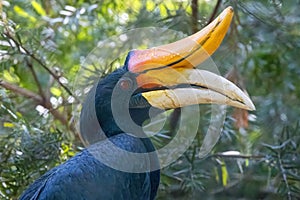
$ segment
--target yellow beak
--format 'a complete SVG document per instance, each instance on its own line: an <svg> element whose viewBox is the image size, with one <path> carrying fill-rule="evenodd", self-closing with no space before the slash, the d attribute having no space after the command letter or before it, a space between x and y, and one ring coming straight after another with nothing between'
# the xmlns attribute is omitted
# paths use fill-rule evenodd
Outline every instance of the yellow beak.
<svg viewBox="0 0 300 200"><path fill-rule="evenodd" d="M249 110L255 110L255 107L249 97L235 85L231 82L224 78L208 71L196 69L196 66L203 62L215 52L221 43L230 25L233 15L233 9L228 7L212 22L202 30L188 37L173 43L144 50L135 50L130 53L127 63L128 70L136 75L136 79L138 87L144 89L142 96L153 106L162 109L167 109L181 107L194 104L212 103L221 104L225 104Z"/></svg>

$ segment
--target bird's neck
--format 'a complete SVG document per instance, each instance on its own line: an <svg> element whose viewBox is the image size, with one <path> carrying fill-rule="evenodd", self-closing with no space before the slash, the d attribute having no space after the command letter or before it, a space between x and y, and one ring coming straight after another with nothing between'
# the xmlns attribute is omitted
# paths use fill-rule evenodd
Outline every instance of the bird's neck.
<svg viewBox="0 0 300 200"><path fill-rule="evenodd" d="M149 108L140 108L138 109L131 109L129 113L131 118L128 123L124 123L120 124L121 123L116 122L112 112L111 109L107 109L104 113L100 113L97 117L101 128L107 138L110 138L116 135L123 134L125 133L131 136L139 138L144 144L148 152L156 151L155 150L155 148L150 140L145 133L142 126L144 121L148 119L149 119ZM124 119L124 121L128 120L129 119ZM119 116L117 117L121 117L123 116Z"/></svg>

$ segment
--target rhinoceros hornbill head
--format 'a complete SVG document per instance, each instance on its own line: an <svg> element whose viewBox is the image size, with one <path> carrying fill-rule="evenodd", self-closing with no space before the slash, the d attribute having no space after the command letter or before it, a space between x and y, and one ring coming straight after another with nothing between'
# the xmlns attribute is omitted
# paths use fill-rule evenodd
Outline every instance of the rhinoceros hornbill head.
<svg viewBox="0 0 300 200"><path fill-rule="evenodd" d="M220 45L229 27L234 12L230 6L222 12L215 20L203 29L195 34L176 42L144 50L133 50L129 52L123 67L118 69L100 81L90 94L83 106L81 128L83 138L86 143L92 143L98 140L100 136L98 131L95 126L102 129L107 137L118 134L122 132L131 133L140 132L140 126L149 116L149 110L161 112L160 111L196 104L205 104L209 103L218 104L224 104L253 111L255 108L251 100L244 92L231 82L224 78L209 71L197 69L196 66L205 61ZM93 115L97 117L90 117Z"/></svg>

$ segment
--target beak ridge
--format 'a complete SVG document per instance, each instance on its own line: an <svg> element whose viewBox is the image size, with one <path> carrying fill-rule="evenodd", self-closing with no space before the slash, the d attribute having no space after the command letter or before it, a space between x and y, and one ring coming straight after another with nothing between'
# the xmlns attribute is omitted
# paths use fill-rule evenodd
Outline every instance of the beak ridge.
<svg viewBox="0 0 300 200"><path fill-rule="evenodd" d="M207 59L214 53L221 43L230 25L233 15L233 11L232 7L228 7L212 22L200 31L188 37L172 43L144 50L133 50L130 54L126 62L129 71L135 74L138 87L143 89L142 96L153 106L162 109L170 109L195 104L208 103L225 104L249 110L255 110L255 106L250 99L244 92L231 82L224 78L208 71L195 69L196 67Z"/></svg>
<svg viewBox="0 0 300 200"><path fill-rule="evenodd" d="M163 45L149 49L143 50L133 50L127 64L128 70L134 73L144 73L145 71L159 69L163 67L170 67L174 68L178 67L193 68L199 64L203 62L208 58L214 53L221 43L230 25L233 15L233 11L232 7L228 7L212 22L203 29L196 33L190 36L175 42L169 44Z"/></svg>

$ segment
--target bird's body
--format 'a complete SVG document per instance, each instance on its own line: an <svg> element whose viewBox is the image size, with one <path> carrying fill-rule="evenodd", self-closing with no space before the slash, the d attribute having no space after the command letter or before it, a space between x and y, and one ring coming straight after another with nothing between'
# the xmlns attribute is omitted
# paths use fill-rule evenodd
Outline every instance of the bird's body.
<svg viewBox="0 0 300 200"><path fill-rule="evenodd" d="M81 120L81 134L101 134L101 137L86 137L92 138L95 143L63 164L51 170L36 181L23 193L20 200L32 200L41 199L50 200L55 199L62 200L66 199L79 200L83 199L92 200L100 199L109 200L151 200L155 198L159 182L159 162L154 146L144 132L142 125L146 120L166 110L195 104L210 103L226 104L246 109L253 110L254 106L251 100L235 85L222 77L207 71L198 69L194 66L204 61L217 49L225 35L233 15L233 8L227 8L221 15L203 30L189 37L173 43L145 50L134 50L129 53L123 67L116 70L100 81L91 91L82 107Z"/></svg>
<svg viewBox="0 0 300 200"><path fill-rule="evenodd" d="M130 136L127 134L119 134L110 138L109 141L102 141L92 145L63 164L54 168L35 181L35 183L30 186L20 199L25 200L45 199L54 200L72 200L81 199L92 200L103 199L107 200L114 199L122 200L135 199L140 199L147 200L154 199L159 183L159 171L140 173L130 173L117 170L105 165L95 156L94 152L101 153L104 151L120 162L123 160L129 165L133 167L145 167L143 166L133 166L136 165L141 165L141 163L130 163L126 162L126 158L121 158L112 151L105 149L107 142L112 142L121 147L125 150L133 152L147 152L147 149L144 144L140 139ZM148 162L152 162L150 158Z"/></svg>
<svg viewBox="0 0 300 200"><path fill-rule="evenodd" d="M126 66L118 69L98 83L94 94L88 96L95 99L94 105L90 105L90 102L84 103L82 113L88 108L95 107L96 111L96 117L102 129L98 131L98 135L103 134L105 139L99 141L92 145L63 164L54 168L35 181L23 194L19 200L35 200L39 199L52 200L92 200L96 199L127 200L152 200L156 195L160 179L159 164L156 154L147 154L156 150L148 137L139 138L130 133L124 133L116 122L112 112L111 105L112 91L118 81L126 72ZM133 109L133 118L139 125L148 118L148 108ZM142 159L134 160L130 159L130 155L123 152L139 153L145 155ZM122 95L118 95L117 102L122 102ZM87 123L82 117L82 123ZM151 166L156 169L158 170L151 170ZM141 130L137 131L144 134Z"/></svg>

